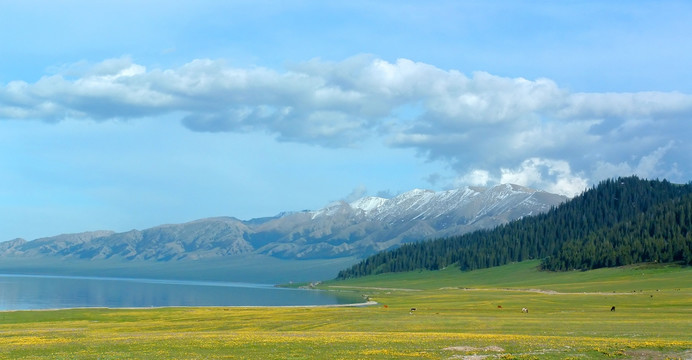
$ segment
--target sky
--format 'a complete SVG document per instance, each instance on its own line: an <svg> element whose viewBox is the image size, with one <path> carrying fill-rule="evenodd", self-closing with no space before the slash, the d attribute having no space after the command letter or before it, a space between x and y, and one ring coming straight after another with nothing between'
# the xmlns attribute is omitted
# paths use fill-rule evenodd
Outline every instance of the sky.
<svg viewBox="0 0 692 360"><path fill-rule="evenodd" d="M573 197L603 179L632 175L687 184L692 178L692 1L328 1L172 1L0 0L0 241L99 230L125 231L216 216L232 216L244 220L291 211L320 209L330 202L368 196L390 197L415 188L436 190L513 183Z"/></svg>

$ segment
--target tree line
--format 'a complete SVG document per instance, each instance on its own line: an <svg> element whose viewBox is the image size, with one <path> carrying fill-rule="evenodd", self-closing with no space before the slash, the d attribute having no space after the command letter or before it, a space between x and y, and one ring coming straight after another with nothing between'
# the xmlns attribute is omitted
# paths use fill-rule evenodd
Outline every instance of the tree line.
<svg viewBox="0 0 692 360"><path fill-rule="evenodd" d="M464 271L496 266L533 259L540 259L542 269L558 271L618 266L642 262L680 262L692 266L692 184L673 184L665 180L644 180L634 176L606 180L591 188L567 202L540 215L523 218L489 230L482 230L458 236L405 244L398 248L373 255L340 272L337 278L343 279L388 272L399 272L423 269L436 270L451 266L457 266Z"/></svg>

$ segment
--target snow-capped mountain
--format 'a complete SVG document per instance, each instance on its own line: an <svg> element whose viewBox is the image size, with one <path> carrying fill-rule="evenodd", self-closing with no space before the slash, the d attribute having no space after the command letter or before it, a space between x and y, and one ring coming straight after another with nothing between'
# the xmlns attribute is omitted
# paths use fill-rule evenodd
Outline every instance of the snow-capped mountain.
<svg viewBox="0 0 692 360"><path fill-rule="evenodd" d="M303 259L332 258L349 256L362 257L409 242L444 236L457 235L483 228L490 228L519 218L544 212L565 201L565 197L519 186L506 184L488 188L472 187L437 192L429 190L415 189L392 198L365 197L352 202L336 202L316 211L286 212L273 217L243 221L230 217L209 218L182 224L164 225L148 229L117 233L102 231L58 236L28 241L17 239L0 244L0 256L54 256L66 258L99 259L118 258L134 260L157 260L162 261L253 254L262 254L282 258Z"/></svg>
<svg viewBox="0 0 692 360"><path fill-rule="evenodd" d="M349 206L355 211L361 210L366 218L379 221L404 220L428 220L442 217L451 214L463 214L471 222L488 214L508 211L515 207L520 207L521 211L530 210L526 215L531 215L532 208L539 212L543 212L556 204L552 202L546 202L543 196L550 194L515 185L506 184L487 189L483 188L469 188L457 189L439 192L417 189L404 193L392 199L388 199L376 197L365 197L350 203ZM326 208L315 213L313 219L326 214ZM564 201L563 197L560 201Z"/></svg>

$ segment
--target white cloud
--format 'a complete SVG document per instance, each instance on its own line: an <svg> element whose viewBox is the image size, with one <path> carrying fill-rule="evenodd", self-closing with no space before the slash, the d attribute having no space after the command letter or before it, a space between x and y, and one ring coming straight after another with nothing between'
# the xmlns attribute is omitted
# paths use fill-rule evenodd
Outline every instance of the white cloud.
<svg viewBox="0 0 692 360"><path fill-rule="evenodd" d="M83 63L65 67L63 72L29 83L19 80L0 86L0 118L57 121L68 118L101 120L113 118L132 119L148 116L179 114L184 126L194 131L217 132L265 132L280 140L332 147L352 146L369 137L378 136L389 146L413 148L430 159L445 161L470 184L487 183L495 179L552 186L564 193L574 193L581 190L584 178L598 179L606 175L620 175L629 170L642 175L658 175L657 166L668 157L670 163L690 163L689 141L685 137L691 133L692 95L673 92L607 93L571 93L549 79L508 78L477 71L470 78L457 70L444 70L428 64L402 59L391 62L369 56L356 56L337 63L316 59L293 65L283 72L262 67L238 68L217 60L197 59L177 68L149 69L127 58L111 59L91 66ZM641 159L635 169L623 159L630 156ZM593 171L592 175L570 175L564 164L581 174ZM687 169L684 173L667 172L682 177L692 175ZM671 143L677 144L676 153L666 150ZM551 181L546 180L546 169L554 173ZM664 150L648 154L642 151L658 148Z"/></svg>
<svg viewBox="0 0 692 360"><path fill-rule="evenodd" d="M657 148L651 152L640 157L637 162L635 157L632 161L636 161L636 165L631 165L626 161L616 163L612 163L605 161L599 161L594 168L593 172L595 180L601 180L618 176L627 175L636 175L643 178L676 178L682 176L677 167L677 163L666 164L665 160L665 156L669 151L675 147L675 143L671 141L667 144Z"/></svg>
<svg viewBox="0 0 692 360"><path fill-rule="evenodd" d="M561 160L555 160L536 158L531 158L522 162L518 168L502 168L500 182L503 183L511 183L535 188L571 197L580 194L588 185L588 180L579 174L572 174L570 166L568 162Z"/></svg>
<svg viewBox="0 0 692 360"><path fill-rule="evenodd" d="M476 169L464 175L457 178L454 186L457 187L465 185L478 186L485 186L493 182L490 175L489 171L478 169Z"/></svg>
<svg viewBox="0 0 692 360"><path fill-rule="evenodd" d="M645 118L675 116L681 113L686 113L691 110L690 95L677 92L640 92L636 93L581 93L571 94L564 106L558 110L558 115L567 118L629 118L638 119Z"/></svg>

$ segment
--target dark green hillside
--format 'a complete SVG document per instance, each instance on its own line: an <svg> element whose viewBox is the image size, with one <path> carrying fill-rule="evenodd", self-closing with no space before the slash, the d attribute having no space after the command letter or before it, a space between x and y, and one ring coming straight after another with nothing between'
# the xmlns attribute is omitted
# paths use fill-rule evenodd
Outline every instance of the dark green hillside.
<svg viewBox="0 0 692 360"><path fill-rule="evenodd" d="M666 263L681 261L689 265L692 264L692 234L689 229L692 224L692 195L686 195L681 198L669 200L635 216L631 219L623 220L612 227L602 228L578 239L569 239L550 257L543 260L542 267L550 270L591 269L624 265L645 262L662 262Z"/></svg>
<svg viewBox="0 0 692 360"><path fill-rule="evenodd" d="M692 234L689 230L692 225L692 183L683 185L673 184L667 181L643 180L635 177L607 180L560 206L538 216L524 218L490 230L485 230L459 236L416 243L406 244L397 249L374 255L339 273L339 278L348 278L380 273L408 271L420 269L435 270L454 265L466 270L485 268L532 259L543 259L542 265L544 269L553 270L588 269L651 261L692 263Z"/></svg>

